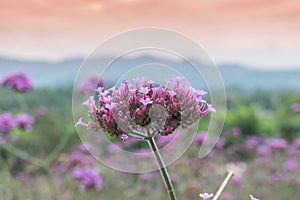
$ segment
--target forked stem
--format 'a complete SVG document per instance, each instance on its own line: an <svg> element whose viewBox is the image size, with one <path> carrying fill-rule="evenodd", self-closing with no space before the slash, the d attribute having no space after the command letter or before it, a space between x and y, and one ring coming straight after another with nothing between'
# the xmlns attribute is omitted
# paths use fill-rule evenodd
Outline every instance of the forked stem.
<svg viewBox="0 0 300 200"><path fill-rule="evenodd" d="M176 200L176 198L175 191L170 178L169 174L167 170L167 168L164 163L160 153L156 144L154 137L150 137L148 138L147 139L148 143L154 155L156 160L159 167L160 172L163 179L169 195L170 200Z"/></svg>

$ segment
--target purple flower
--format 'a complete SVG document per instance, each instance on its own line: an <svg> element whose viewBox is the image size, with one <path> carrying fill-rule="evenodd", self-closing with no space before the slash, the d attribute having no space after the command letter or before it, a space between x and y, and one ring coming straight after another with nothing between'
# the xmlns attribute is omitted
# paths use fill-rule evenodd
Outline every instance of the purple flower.
<svg viewBox="0 0 300 200"><path fill-rule="evenodd" d="M254 196L250 194L249 196L251 200L260 200L254 197Z"/></svg>
<svg viewBox="0 0 300 200"><path fill-rule="evenodd" d="M215 147L219 149L223 148L225 144L225 140L222 138L218 138L217 143L216 141Z"/></svg>
<svg viewBox="0 0 300 200"><path fill-rule="evenodd" d="M199 91L194 89L195 97L197 101L197 102L201 102L202 101L202 97L207 94L207 92L203 90L199 90Z"/></svg>
<svg viewBox="0 0 300 200"><path fill-rule="evenodd" d="M153 101L150 100L150 98L145 98L147 99L140 99L140 102L145 106L152 103Z"/></svg>
<svg viewBox="0 0 300 200"><path fill-rule="evenodd" d="M34 121L34 118L26 113L21 113L17 115L15 119L16 126L17 126L26 131L30 131L32 129L32 125Z"/></svg>
<svg viewBox="0 0 300 200"><path fill-rule="evenodd" d="M292 144L292 145L295 149L300 150L300 138L298 138L294 140Z"/></svg>
<svg viewBox="0 0 300 200"><path fill-rule="evenodd" d="M139 90L141 93L146 95L150 90L148 87L140 87L140 90Z"/></svg>
<svg viewBox="0 0 300 200"><path fill-rule="evenodd" d="M15 121L13 117L10 112L7 112L0 114L0 133L8 133L15 125Z"/></svg>
<svg viewBox="0 0 300 200"><path fill-rule="evenodd" d="M287 146L287 144L286 140L285 140L282 138L271 138L266 140L266 144L273 150L281 150L286 148Z"/></svg>
<svg viewBox="0 0 300 200"><path fill-rule="evenodd" d="M197 133L195 137L195 141L200 144L202 144L204 141L206 134L205 132L200 132L198 133Z"/></svg>
<svg viewBox="0 0 300 200"><path fill-rule="evenodd" d="M155 87L152 82L148 82L144 79L138 79L133 85L126 81L121 83L119 87L114 87L113 92L110 89L103 91L103 87L99 89L99 100L96 106L95 101L92 96L86 101L82 103L88 107L88 115L90 120L87 124L79 120L77 124L92 130L97 130L101 129L108 133L113 138L121 138L122 135L136 130L139 132L146 132L146 130L151 131L150 135L159 134L164 135L168 135L172 133L180 126L184 128L188 127L197 121L201 117L211 112L215 112L214 108L204 100L198 101L200 99L196 96L207 94L203 90L198 91L189 87L187 83L180 83L179 80L173 81L174 85L172 89L170 80L165 88L161 86ZM151 128L147 126L151 124Z"/></svg>
<svg viewBox="0 0 300 200"><path fill-rule="evenodd" d="M77 151L72 151L74 152L71 152L69 156L69 160L71 163L76 165L77 164L85 163L84 162L84 156L81 152Z"/></svg>
<svg viewBox="0 0 300 200"><path fill-rule="evenodd" d="M32 85L31 81L24 73L20 72L18 73L16 73L8 75L2 80L2 84L3 86L15 91L20 92L26 92L32 89Z"/></svg>
<svg viewBox="0 0 300 200"><path fill-rule="evenodd" d="M235 137L240 135L241 134L241 130L239 128L235 127L231 129L227 132L230 136L231 136Z"/></svg>
<svg viewBox="0 0 300 200"><path fill-rule="evenodd" d="M152 180L154 176L153 173L145 173L141 175L141 179L144 181L148 181Z"/></svg>
<svg viewBox="0 0 300 200"><path fill-rule="evenodd" d="M126 141L128 138L128 137L126 134L122 134L120 138L121 138L122 141Z"/></svg>
<svg viewBox="0 0 300 200"><path fill-rule="evenodd" d="M272 150L268 147L270 146L265 145L262 145L258 146L257 150L257 154L262 157L266 157L270 155L271 151Z"/></svg>
<svg viewBox="0 0 300 200"><path fill-rule="evenodd" d="M208 199L213 197L214 195L212 192L211 194L205 193L201 194L203 193L199 194L200 197L204 200L208 200Z"/></svg>
<svg viewBox="0 0 300 200"><path fill-rule="evenodd" d="M247 137L245 141L245 147L250 150L254 149L256 145L257 145L259 141L258 142L258 137L256 136L249 136L251 137Z"/></svg>
<svg viewBox="0 0 300 200"><path fill-rule="evenodd" d="M286 160L283 164L283 168L287 171L293 171L297 169L298 167L298 162L294 159L288 159L290 160Z"/></svg>
<svg viewBox="0 0 300 200"><path fill-rule="evenodd" d="M291 105L290 110L295 113L300 113L300 103L295 103Z"/></svg>
<svg viewBox="0 0 300 200"><path fill-rule="evenodd" d="M83 191L87 188L93 188L97 191L100 191L102 188L102 179L100 175L99 174L99 170L95 168L83 167L75 167L72 172L71 175L71 177L80 181L81 183L79 187L79 191Z"/></svg>
<svg viewBox="0 0 300 200"><path fill-rule="evenodd" d="M103 87L103 89L106 85L105 82L101 79L100 79L97 77L92 76L92 77L89 78L83 81L78 85L77 89L80 93L87 94L91 92L95 91L96 88Z"/></svg>

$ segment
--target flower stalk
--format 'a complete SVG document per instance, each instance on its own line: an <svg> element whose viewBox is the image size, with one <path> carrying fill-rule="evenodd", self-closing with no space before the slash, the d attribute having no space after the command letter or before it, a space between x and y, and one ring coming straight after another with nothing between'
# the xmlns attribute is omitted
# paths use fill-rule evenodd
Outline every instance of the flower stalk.
<svg viewBox="0 0 300 200"><path fill-rule="evenodd" d="M176 196L174 188L166 166L165 167L165 163L164 163L158 148L155 141L154 137L150 137L146 139L148 143L150 148L151 148L153 154L159 167L159 170L164 181L164 183L168 192L170 200L176 200Z"/></svg>

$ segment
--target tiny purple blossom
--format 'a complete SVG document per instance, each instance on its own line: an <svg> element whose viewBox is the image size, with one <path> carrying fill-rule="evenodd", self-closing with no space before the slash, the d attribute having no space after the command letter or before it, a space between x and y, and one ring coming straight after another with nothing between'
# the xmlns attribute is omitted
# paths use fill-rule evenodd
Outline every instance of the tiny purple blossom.
<svg viewBox="0 0 300 200"><path fill-rule="evenodd" d="M203 95L206 95L207 93L207 92L203 90L199 90L199 91L195 89L194 89L196 101L199 102L201 102Z"/></svg>
<svg viewBox="0 0 300 200"><path fill-rule="evenodd" d="M151 98L145 98L147 99L140 99L140 102L145 106L152 103L153 101L149 99Z"/></svg>
<svg viewBox="0 0 300 200"><path fill-rule="evenodd" d="M147 87L140 87L140 90L139 90L142 94L146 94L151 90Z"/></svg>
<svg viewBox="0 0 300 200"><path fill-rule="evenodd" d="M254 196L250 194L249 196L251 200L260 200L254 197Z"/></svg>
<svg viewBox="0 0 300 200"><path fill-rule="evenodd" d="M208 199L213 197L214 195L212 192L211 194L205 193L201 194L203 193L199 194L200 197L204 200L208 200Z"/></svg>
<svg viewBox="0 0 300 200"><path fill-rule="evenodd" d="M76 122L75 126L78 126L79 125L87 128L88 126L88 124L83 122L82 119L82 118L81 116L77 122Z"/></svg>
<svg viewBox="0 0 300 200"><path fill-rule="evenodd" d="M26 92L32 89L32 85L31 81L24 73L20 72L18 73L16 73L8 75L2 80L2 84L3 86L8 88L17 92Z"/></svg>
<svg viewBox="0 0 300 200"><path fill-rule="evenodd" d="M114 108L117 104L115 103L109 103L111 104L108 103L104 106L110 110Z"/></svg>
<svg viewBox="0 0 300 200"><path fill-rule="evenodd" d="M94 111L95 109L96 111L95 101L93 96L90 96L87 100L82 103L82 105L83 105L87 106L90 112Z"/></svg>
<svg viewBox="0 0 300 200"><path fill-rule="evenodd" d="M177 94L173 91L169 91L170 96L174 97L173 96Z"/></svg>
<svg viewBox="0 0 300 200"><path fill-rule="evenodd" d="M125 141L129 138L128 137L126 134L122 134L120 138L123 140L121 141Z"/></svg>

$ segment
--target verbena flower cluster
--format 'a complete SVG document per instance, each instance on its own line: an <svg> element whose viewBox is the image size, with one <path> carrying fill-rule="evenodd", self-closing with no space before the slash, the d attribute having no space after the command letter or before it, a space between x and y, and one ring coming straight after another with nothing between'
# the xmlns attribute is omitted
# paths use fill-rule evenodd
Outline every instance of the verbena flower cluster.
<svg viewBox="0 0 300 200"><path fill-rule="evenodd" d="M77 124L96 131L102 129L114 138L120 138L125 141L131 133L146 133L147 138L155 134L168 135L174 132L174 130L180 126L184 128L188 127L194 123L202 116L215 111L213 107L202 98L207 92L190 87L187 82L182 82L182 78L178 77L167 82L165 87L155 84L151 81L147 81L143 78L136 79L133 85L125 79L119 86L105 90L101 87L97 88L98 98L92 96L82 104L87 106L90 120L88 123L84 123L81 117Z"/></svg>
<svg viewBox="0 0 300 200"><path fill-rule="evenodd" d="M33 121L34 123L34 118L26 113L20 113L15 117L14 118L12 114L8 112L3 112L5 113L0 114L0 134L8 133L12 129L15 127L18 127L26 131L30 131L32 127Z"/></svg>
<svg viewBox="0 0 300 200"><path fill-rule="evenodd" d="M60 176L64 174L68 174L71 178L79 181L78 191L84 191L87 189L94 189L99 192L102 188L102 177L100 176L98 167L94 165L96 164L95 160L89 153L90 146L86 143L81 145L73 150L68 156L65 155L60 157L57 162L52 167L53 170L57 172Z"/></svg>
<svg viewBox="0 0 300 200"><path fill-rule="evenodd" d="M17 92L26 92L32 89L32 85L31 81L24 73L20 72L18 73L16 73L8 75L2 80L2 84L3 86L8 88Z"/></svg>

